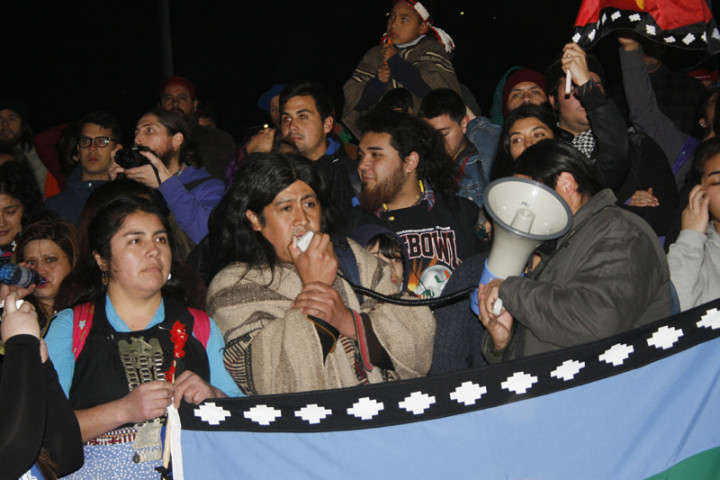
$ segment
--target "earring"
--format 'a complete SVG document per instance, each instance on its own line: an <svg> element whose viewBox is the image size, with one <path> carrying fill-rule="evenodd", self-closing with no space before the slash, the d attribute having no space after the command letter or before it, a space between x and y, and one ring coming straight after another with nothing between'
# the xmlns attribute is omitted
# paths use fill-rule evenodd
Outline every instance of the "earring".
<svg viewBox="0 0 720 480"><path fill-rule="evenodd" d="M170 273L169 272L167 279L169 282L172 277L172 274Z"/></svg>
<svg viewBox="0 0 720 480"><path fill-rule="evenodd" d="M108 277L107 272L103 271L101 275L101 281L104 287L108 285Z"/></svg>

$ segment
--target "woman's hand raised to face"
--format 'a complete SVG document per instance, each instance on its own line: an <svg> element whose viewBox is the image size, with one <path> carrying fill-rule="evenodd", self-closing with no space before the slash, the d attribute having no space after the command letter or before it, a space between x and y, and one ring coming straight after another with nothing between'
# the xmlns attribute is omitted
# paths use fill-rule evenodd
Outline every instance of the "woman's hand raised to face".
<svg viewBox="0 0 720 480"><path fill-rule="evenodd" d="M289 245L288 250L293 261L302 280L304 285L315 282L320 282L330 286L334 283L337 274L338 262L334 252L333 245L331 241L330 235L318 232L314 235L307 248L304 252L300 250L294 241Z"/></svg>

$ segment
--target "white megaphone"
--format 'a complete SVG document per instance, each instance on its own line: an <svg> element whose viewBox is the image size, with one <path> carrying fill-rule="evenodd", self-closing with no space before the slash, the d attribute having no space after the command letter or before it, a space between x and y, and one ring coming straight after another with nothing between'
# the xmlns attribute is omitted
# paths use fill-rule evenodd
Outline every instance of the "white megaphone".
<svg viewBox="0 0 720 480"><path fill-rule="evenodd" d="M528 179L513 177L507 177L492 182L484 192L484 206L493 220L493 244L489 255L485 262L484 269L478 285L483 285L495 278L503 279L523 272L532 253L543 242L561 237L568 232L572 224L572 213L567 203L557 192L542 184ZM471 307L474 313L478 315L477 289L471 295ZM502 309L502 302L498 298L493 309L495 315L499 315Z"/></svg>

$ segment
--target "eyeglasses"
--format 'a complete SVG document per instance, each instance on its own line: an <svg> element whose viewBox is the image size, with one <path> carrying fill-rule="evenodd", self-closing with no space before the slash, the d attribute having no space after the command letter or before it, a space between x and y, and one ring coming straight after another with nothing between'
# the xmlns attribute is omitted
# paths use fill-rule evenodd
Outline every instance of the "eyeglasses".
<svg viewBox="0 0 720 480"><path fill-rule="evenodd" d="M112 137L102 136L100 137L91 138L89 137L80 137L78 140L78 146L81 148L89 148L93 141L98 148L106 148L112 140L116 142L118 141Z"/></svg>

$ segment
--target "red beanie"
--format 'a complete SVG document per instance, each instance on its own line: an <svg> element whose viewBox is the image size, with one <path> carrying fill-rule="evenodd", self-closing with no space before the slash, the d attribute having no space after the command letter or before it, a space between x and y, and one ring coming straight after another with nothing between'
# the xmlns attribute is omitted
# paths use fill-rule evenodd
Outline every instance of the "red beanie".
<svg viewBox="0 0 720 480"><path fill-rule="evenodd" d="M502 98L502 103L504 114L508 115L507 106L508 98L512 89L518 84L524 82L531 82L537 84L547 95L546 86L546 80L544 75L534 70L525 68L514 72L507 78L503 91Z"/></svg>
<svg viewBox="0 0 720 480"><path fill-rule="evenodd" d="M192 82L184 77L178 76L171 76L164 81L162 85L163 92L168 86L173 85L180 85L187 89L191 95L192 99L197 99L196 95L195 88Z"/></svg>

